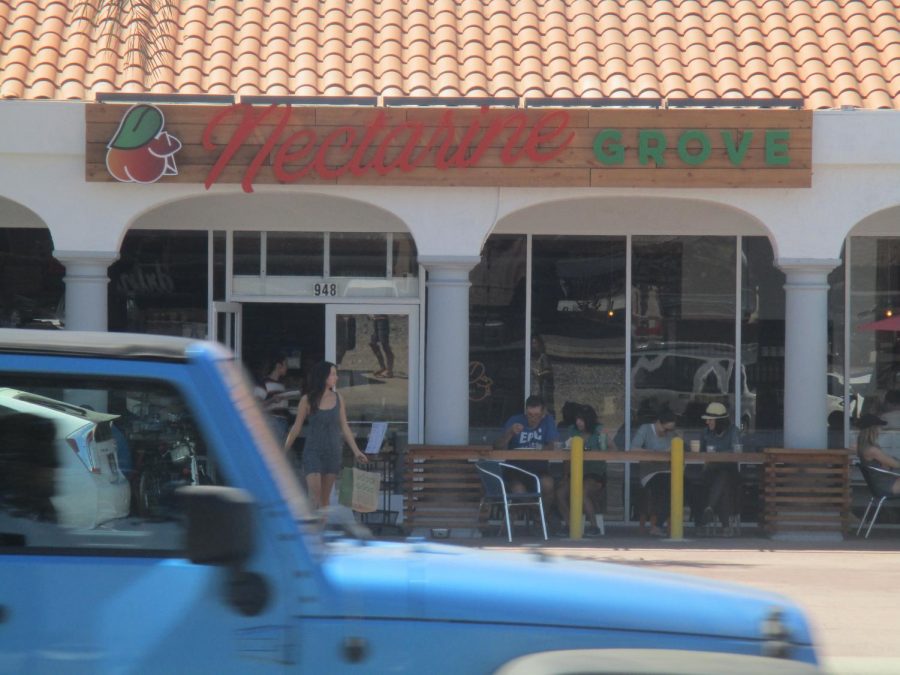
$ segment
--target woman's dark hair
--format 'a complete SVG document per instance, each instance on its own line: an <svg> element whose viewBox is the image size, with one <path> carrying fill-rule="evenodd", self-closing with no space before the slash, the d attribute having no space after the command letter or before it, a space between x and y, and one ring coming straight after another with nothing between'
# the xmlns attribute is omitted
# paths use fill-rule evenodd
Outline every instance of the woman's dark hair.
<svg viewBox="0 0 900 675"><path fill-rule="evenodd" d="M326 384L332 368L336 368L335 364L327 361L323 361L318 363L311 369L307 379L307 392L309 406L312 413L317 412L322 398L326 390Z"/></svg>
<svg viewBox="0 0 900 675"><path fill-rule="evenodd" d="M598 417L596 412L592 406L588 405L581 405L577 411L575 417L583 419L585 424L585 430L588 432L593 432L598 423Z"/></svg>

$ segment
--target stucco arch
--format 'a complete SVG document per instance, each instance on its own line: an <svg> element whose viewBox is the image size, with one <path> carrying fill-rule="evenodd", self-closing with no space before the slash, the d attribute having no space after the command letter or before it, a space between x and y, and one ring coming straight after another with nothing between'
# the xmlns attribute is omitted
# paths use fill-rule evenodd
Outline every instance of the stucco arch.
<svg viewBox="0 0 900 675"><path fill-rule="evenodd" d="M47 223L35 212L29 208L11 199L0 197L0 227L5 228L35 228L48 229Z"/></svg>
<svg viewBox="0 0 900 675"><path fill-rule="evenodd" d="M331 195L307 192L292 193L208 194L183 198L152 206L137 215L122 233L119 244L127 231L134 229L157 229L299 231L409 232L409 228L400 218L382 208L360 200Z"/></svg>
<svg viewBox="0 0 900 675"><path fill-rule="evenodd" d="M527 206L504 215L493 228L493 233L563 234L582 235L664 234L693 235L739 235L766 236L775 245L774 236L767 226L755 216L734 206L701 199L640 196L602 196L553 200Z"/></svg>
<svg viewBox="0 0 900 675"><path fill-rule="evenodd" d="M896 237L900 236L900 205L895 205L873 213L862 219L853 226L847 236L880 236L884 237L891 236Z"/></svg>

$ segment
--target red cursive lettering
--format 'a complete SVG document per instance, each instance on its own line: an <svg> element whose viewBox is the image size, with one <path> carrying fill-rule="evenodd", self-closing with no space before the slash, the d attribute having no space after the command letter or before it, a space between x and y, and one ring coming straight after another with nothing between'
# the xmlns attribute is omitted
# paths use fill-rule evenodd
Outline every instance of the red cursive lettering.
<svg viewBox="0 0 900 675"><path fill-rule="evenodd" d="M559 109L542 114L529 126L530 116L522 110L496 111L483 106L464 127L454 123L454 112L451 108L444 111L429 136L422 122L408 121L392 126L388 126L386 113L380 109L365 127L343 126L329 129L325 135L315 127L296 129L281 139L290 124L292 107L275 105L260 110L245 104L236 104L216 113L203 132L202 141L205 150L214 151L219 147L213 141L214 132L233 117L240 115L239 122L208 173L205 183L207 190L219 180L226 168L231 165L239 149L253 137L254 131L280 107L281 115L262 145L244 170L241 182L244 191L252 193L254 181L268 158L272 157L272 174L281 183L293 183L311 174L326 180L338 180L347 173L360 178L371 173L386 176L398 170L407 173L427 164L441 170L464 170L478 165L491 147L500 147L500 163L511 166L525 159L534 163L546 163L559 156L572 142L574 134L569 128L569 114ZM457 132L464 128L464 132L457 145Z"/></svg>

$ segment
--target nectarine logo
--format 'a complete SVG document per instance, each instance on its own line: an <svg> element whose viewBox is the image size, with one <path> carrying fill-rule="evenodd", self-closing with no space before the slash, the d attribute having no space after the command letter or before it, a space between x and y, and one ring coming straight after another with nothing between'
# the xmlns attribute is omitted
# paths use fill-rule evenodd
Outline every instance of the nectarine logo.
<svg viewBox="0 0 900 675"><path fill-rule="evenodd" d="M182 147L181 141L164 130L165 119L162 112L156 106L145 104L138 104L133 106L125 113L113 138L107 146L106 165L109 172L115 179L121 182L154 183L165 175L178 175L174 156Z"/></svg>

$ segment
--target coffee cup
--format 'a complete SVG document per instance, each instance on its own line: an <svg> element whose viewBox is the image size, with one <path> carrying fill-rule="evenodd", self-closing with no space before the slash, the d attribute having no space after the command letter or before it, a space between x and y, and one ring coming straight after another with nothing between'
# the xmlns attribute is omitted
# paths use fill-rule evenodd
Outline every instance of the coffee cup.
<svg viewBox="0 0 900 675"><path fill-rule="evenodd" d="M743 449L743 448L742 444L738 443L737 443L733 445L733 451L736 453L741 453Z"/></svg>
<svg viewBox="0 0 900 675"><path fill-rule="evenodd" d="M711 444L710 444L706 446L706 451L710 453L715 452L715 446Z"/></svg>
<svg viewBox="0 0 900 675"><path fill-rule="evenodd" d="M700 450L700 441L695 439L690 441L690 451L693 452L699 452Z"/></svg>

